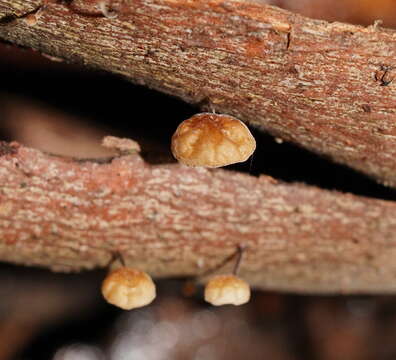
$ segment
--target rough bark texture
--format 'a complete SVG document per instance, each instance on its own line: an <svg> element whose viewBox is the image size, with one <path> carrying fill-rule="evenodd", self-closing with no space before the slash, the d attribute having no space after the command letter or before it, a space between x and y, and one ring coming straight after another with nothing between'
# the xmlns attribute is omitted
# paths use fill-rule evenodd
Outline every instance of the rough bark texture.
<svg viewBox="0 0 396 360"><path fill-rule="evenodd" d="M107 265L114 251L120 251L128 264L145 270L157 277L198 275L216 266L236 250L239 243L248 246L241 267L241 275L259 288L307 292L392 292L396 290L394 278L396 271L396 204L389 202L322 190L308 186L283 184L264 176L258 178L222 170L203 170L174 165L149 166L136 154L121 156L107 162L81 161L45 155L39 151L13 144L1 143L0 164L0 259L17 263L44 266L63 271L73 271ZM229 271L233 265L231 261L221 272Z"/></svg>
<svg viewBox="0 0 396 360"><path fill-rule="evenodd" d="M137 154L118 157L108 162L81 161L50 156L16 144L0 143L0 259L23 264L46 266L55 270L70 271L107 265L113 253L120 250L127 262L158 277L199 275L216 266L236 250L241 243L248 246L241 269L241 275L260 288L307 292L394 292L396 267L396 204L294 184L282 184L268 177L256 178L220 170L212 171L186 168L176 165L149 166ZM359 170L391 186L396 186L395 93L393 79L396 50L394 31L314 21L265 5L261 1L175 0L143 0L113 1L111 5L117 19L104 18L97 7L97 1L0 0L0 38L31 47L48 54L121 74L133 81L182 98L186 101L234 115L271 133Z"/></svg>
<svg viewBox="0 0 396 360"><path fill-rule="evenodd" d="M272 134L362 171L389 186L396 186L396 116L394 106L396 99L395 82L393 82L396 53L396 32L373 26L366 28L343 24L311 20L253 0L113 0L110 5L117 15L116 19L105 18L98 9L98 1L0 0L0 38L37 49L48 54L121 74L133 81L179 97L189 102L234 115Z"/></svg>

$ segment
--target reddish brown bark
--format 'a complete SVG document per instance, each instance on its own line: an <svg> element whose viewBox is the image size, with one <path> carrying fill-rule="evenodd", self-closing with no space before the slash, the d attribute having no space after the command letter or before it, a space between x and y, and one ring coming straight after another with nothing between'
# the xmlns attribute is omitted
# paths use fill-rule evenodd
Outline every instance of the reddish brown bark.
<svg viewBox="0 0 396 360"><path fill-rule="evenodd" d="M0 259L17 263L43 266L66 271L107 265L114 251L120 251L128 263L159 277L199 275L220 263L242 243L248 246L240 274L259 288L307 292L394 292L396 287L394 283L396 238L395 203L330 192L306 186L282 184L268 177L256 178L220 170L191 169L175 165L149 166L136 154L121 156L107 162L84 161L55 157L15 144L0 143ZM103 18L94 1L22 1L0 0L0 37L58 57L119 73L134 81L180 97L189 102L235 115L271 133L359 170L391 186L396 186L395 127L393 68L396 49L394 31L314 21L265 5L259 1L148 0L112 1L112 8L118 14L116 19Z"/></svg>
<svg viewBox="0 0 396 360"><path fill-rule="evenodd" d="M97 1L80 1L66 2L30 0L25 1L1 0L0 5L0 37L70 61L82 63L124 75L131 80L179 97L189 102L234 115L272 134L359 170L390 186L396 186L396 116L393 108L396 100L394 73L396 50L394 31L372 27L365 28L344 24L311 20L267 5L260 1L178 0L119 0L111 2L111 7L118 14L116 19L104 18L97 7Z"/></svg>
<svg viewBox="0 0 396 360"><path fill-rule="evenodd" d="M301 185L290 185L279 183L268 177L257 178L222 170L213 171L173 165L149 166L136 154L121 156L107 162L81 161L51 156L19 145L2 143L0 162L0 259L23 264L46 266L56 270L68 271L107 265L114 251L120 251L128 264L145 270L157 277L198 275L217 265L234 252L240 243L248 246L241 267L241 275L257 287L306 292L391 292L395 290L394 274L396 270L396 221L394 217L396 207L394 203L327 191ZM230 270L233 264L229 263L221 272Z"/></svg>
<svg viewBox="0 0 396 360"><path fill-rule="evenodd" d="M341 1L325 0L264 0L266 3L284 8L294 12L299 13L312 18L321 19L328 21L339 21L358 24L371 25L380 18L384 27L396 27L396 21L394 14L396 10L396 3L392 0L345 0Z"/></svg>

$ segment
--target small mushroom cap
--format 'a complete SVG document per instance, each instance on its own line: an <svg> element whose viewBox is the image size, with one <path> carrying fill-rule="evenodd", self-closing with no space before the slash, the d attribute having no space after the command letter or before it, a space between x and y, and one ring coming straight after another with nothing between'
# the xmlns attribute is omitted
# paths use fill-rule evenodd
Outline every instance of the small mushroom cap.
<svg viewBox="0 0 396 360"><path fill-rule="evenodd" d="M156 298L156 292L155 285L148 274L139 270L126 267L122 267L110 272L104 280L102 284L102 293L106 301L125 310L129 310L150 304Z"/></svg>
<svg viewBox="0 0 396 360"><path fill-rule="evenodd" d="M245 124L232 116L209 113L200 113L182 122L178 127L172 138L171 149L174 156L179 162L189 166L198 166L215 168L245 161L252 155L256 147L256 143L254 138Z"/></svg>
<svg viewBox="0 0 396 360"><path fill-rule="evenodd" d="M205 300L213 305L217 306L230 304L235 305L241 305L247 303L250 299L250 287L248 283L236 276L232 275L218 275L209 280L205 288Z"/></svg>

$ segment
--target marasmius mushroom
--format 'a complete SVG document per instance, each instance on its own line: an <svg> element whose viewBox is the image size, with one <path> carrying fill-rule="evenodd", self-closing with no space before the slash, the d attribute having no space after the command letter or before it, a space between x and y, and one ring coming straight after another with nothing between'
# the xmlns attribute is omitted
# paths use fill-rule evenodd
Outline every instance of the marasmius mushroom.
<svg viewBox="0 0 396 360"><path fill-rule="evenodd" d="M215 168L246 161L253 153L256 147L256 143L254 138L245 124L239 120L231 116L227 115L210 113L200 113L182 122L178 127L172 138L171 145L171 149L174 156L179 162L189 166L198 166Z"/></svg>
<svg viewBox="0 0 396 360"><path fill-rule="evenodd" d="M156 298L156 288L150 276L145 272L135 269L123 266L110 272L104 280L102 284L102 293L107 302L125 310L129 310L150 304Z"/></svg>
<svg viewBox="0 0 396 360"><path fill-rule="evenodd" d="M230 304L233 305L241 305L247 303L250 299L250 287L248 283L240 278L236 276L231 274L225 275L218 275L211 278L207 284L205 288L204 296L206 301L213 305L217 306Z"/></svg>
<svg viewBox="0 0 396 360"><path fill-rule="evenodd" d="M212 277L205 286L204 297L206 301L213 305L217 306L230 304L231 305L241 305L247 303L250 299L250 285L245 281L237 276L236 275L240 265L244 248L239 245L237 253L238 257L232 274L217 275Z"/></svg>

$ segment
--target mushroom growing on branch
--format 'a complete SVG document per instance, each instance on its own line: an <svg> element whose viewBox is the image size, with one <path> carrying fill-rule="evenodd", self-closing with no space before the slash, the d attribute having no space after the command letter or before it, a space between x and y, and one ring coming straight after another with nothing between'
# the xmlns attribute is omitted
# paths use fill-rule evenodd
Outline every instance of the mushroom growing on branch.
<svg viewBox="0 0 396 360"><path fill-rule="evenodd" d="M123 266L109 273L103 282L102 287L102 293L106 301L125 310L130 310L136 308L145 306L151 303L156 298L156 288L150 276L145 272Z"/></svg>
<svg viewBox="0 0 396 360"><path fill-rule="evenodd" d="M179 162L189 166L198 166L215 168L246 161L253 153L256 147L256 143L254 138L245 124L232 116L212 113L200 113L182 122L178 127L172 138L171 149L174 156Z"/></svg>
<svg viewBox="0 0 396 360"><path fill-rule="evenodd" d="M245 250L245 246L239 245L237 253L233 257L237 254L237 259L233 270L233 274L218 275L211 278L205 287L204 297L206 301L213 305L217 306L230 304L233 305L241 305L247 303L250 299L250 285L245 281L236 275L239 269L242 259L243 251Z"/></svg>
<svg viewBox="0 0 396 360"><path fill-rule="evenodd" d="M241 305L247 303L250 299L250 287L248 283L238 277L234 275L228 274L230 275L221 275L215 276L209 280L205 288L204 296L206 301L213 305L217 306L229 304L236 305Z"/></svg>

